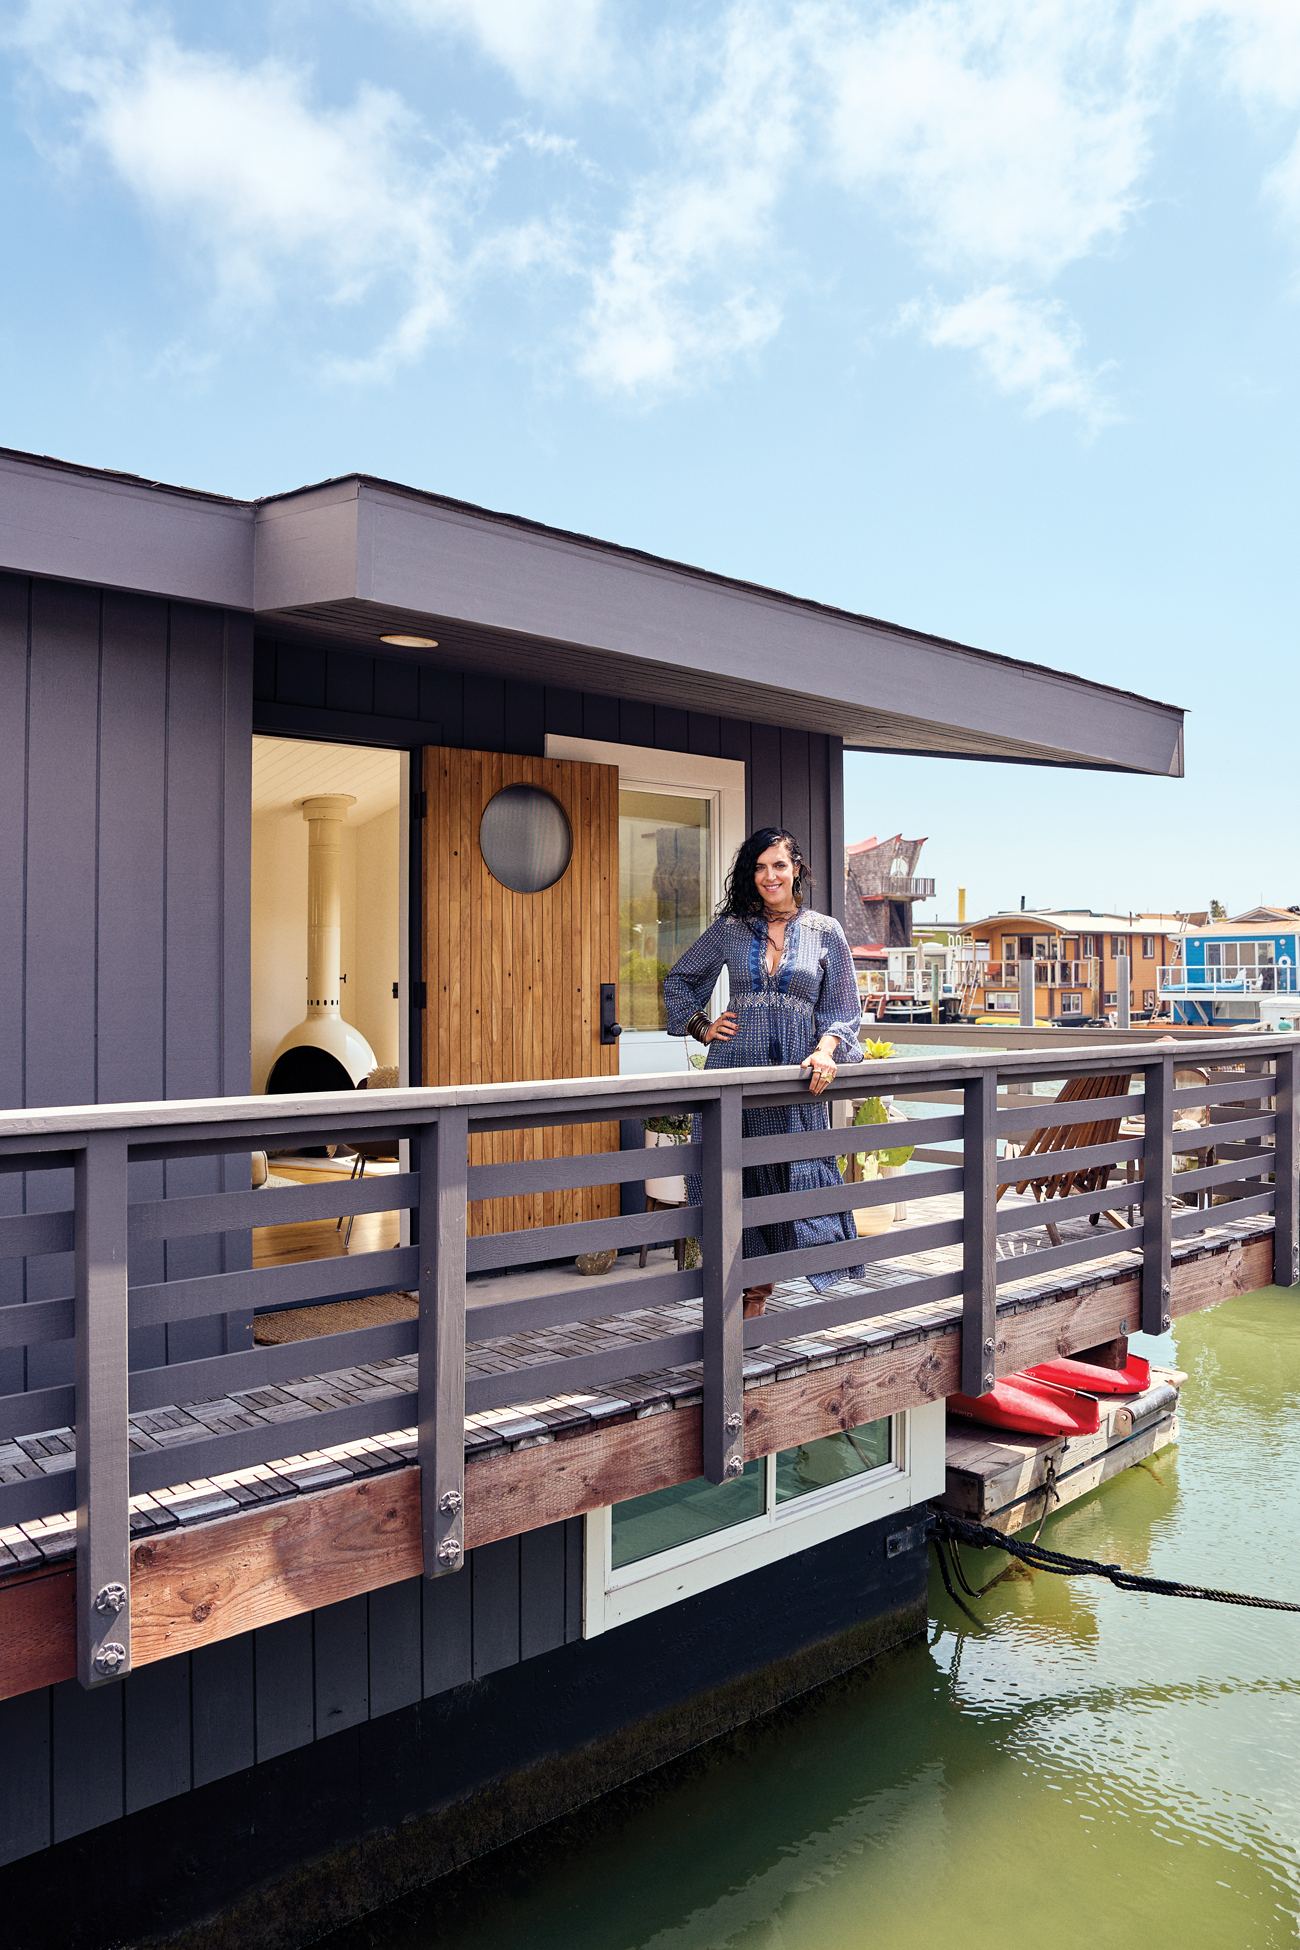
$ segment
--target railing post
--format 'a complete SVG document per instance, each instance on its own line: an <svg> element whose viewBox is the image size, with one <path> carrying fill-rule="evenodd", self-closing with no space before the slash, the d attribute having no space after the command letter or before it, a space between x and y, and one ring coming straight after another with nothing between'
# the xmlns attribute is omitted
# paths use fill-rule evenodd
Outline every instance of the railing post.
<svg viewBox="0 0 1300 1950"><path fill-rule="evenodd" d="M1130 999L1131 969L1130 958L1126 955L1117 957L1117 1027L1126 1030L1131 1026Z"/></svg>
<svg viewBox="0 0 1300 1950"><path fill-rule="evenodd" d="M719 1484L742 1474L744 1466L743 1391L743 1332L742 1087L723 1084L718 1098L702 1105L702 1190L701 1245L703 1264L703 1461L705 1478Z"/></svg>
<svg viewBox="0 0 1300 1950"><path fill-rule="evenodd" d="M74 1240L77 1539L77 1672L82 1686L89 1689L125 1675L131 1664L127 1289L127 1144L124 1132L91 1133L76 1159Z"/></svg>
<svg viewBox="0 0 1300 1950"><path fill-rule="evenodd" d="M1141 1328L1144 1333L1158 1335L1169 1330L1171 1323L1171 1291L1174 1061L1171 1055L1144 1067L1145 1082L1142 1216L1143 1230L1143 1263L1141 1285Z"/></svg>
<svg viewBox="0 0 1300 1950"><path fill-rule="evenodd" d="M1278 1051L1275 1060L1275 1138L1274 1191L1275 1195L1274 1284L1281 1286L1300 1286L1300 1134L1300 1050L1294 1046Z"/></svg>
<svg viewBox="0 0 1300 1950"><path fill-rule="evenodd" d="M443 1109L437 1122L419 1127L419 1324L417 1456L420 1470L423 1575L433 1578L460 1570L464 1560L465 1277L466 1273L468 1111L463 1105Z"/></svg>
<svg viewBox="0 0 1300 1950"><path fill-rule="evenodd" d="M996 1379L996 1364L997 1072L991 1067L963 1087L963 1298L960 1391L973 1397L990 1391Z"/></svg>

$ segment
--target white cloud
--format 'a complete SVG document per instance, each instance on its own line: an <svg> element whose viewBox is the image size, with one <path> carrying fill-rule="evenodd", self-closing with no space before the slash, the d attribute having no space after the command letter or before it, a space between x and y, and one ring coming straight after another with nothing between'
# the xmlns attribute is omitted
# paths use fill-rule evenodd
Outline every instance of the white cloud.
<svg viewBox="0 0 1300 1950"><path fill-rule="evenodd" d="M1137 203L1137 186L1146 158L1150 98L1132 58L1132 11L1117 0L919 0L918 4L850 12L837 7L821 14L815 36L829 101L826 142L829 165L844 186L892 206L903 230L933 266L948 271L1017 271L1047 278L1121 231Z"/></svg>
<svg viewBox="0 0 1300 1950"><path fill-rule="evenodd" d="M55 5L47 1L27 14L21 40L45 87L75 100L77 149L87 158L100 154L185 253L204 261L225 329L274 305L305 297L332 307L352 306L380 291L391 293L393 322L358 368L378 372L417 356L449 315L457 274L450 233L465 201L492 168L490 152L436 152L398 95L363 83L348 106L330 107L313 99L309 73L273 60L242 64L222 54L181 48L165 27L128 6Z"/></svg>
<svg viewBox="0 0 1300 1950"><path fill-rule="evenodd" d="M779 328L781 317L772 235L774 213L799 152L796 40L770 9L745 3L732 8L714 46L680 43L669 60L702 84L703 101L666 118L658 133L675 164L637 184L601 263L591 275L591 300L580 323L579 370L601 390L643 395L683 386L760 348Z"/></svg>
<svg viewBox="0 0 1300 1950"><path fill-rule="evenodd" d="M592 84L608 70L603 27L604 0L375 0L380 11L426 31L459 35L474 41L487 57L506 69L520 91L530 95L566 94Z"/></svg>
<svg viewBox="0 0 1300 1950"><path fill-rule="evenodd" d="M1000 391L1023 400L1032 417L1061 408L1078 414L1092 432L1121 417L1100 389L1101 372L1087 370L1080 361L1082 334L1060 302L1022 298L1006 285L996 285L949 305L916 303L906 308L901 322L917 327L932 347L973 352Z"/></svg>

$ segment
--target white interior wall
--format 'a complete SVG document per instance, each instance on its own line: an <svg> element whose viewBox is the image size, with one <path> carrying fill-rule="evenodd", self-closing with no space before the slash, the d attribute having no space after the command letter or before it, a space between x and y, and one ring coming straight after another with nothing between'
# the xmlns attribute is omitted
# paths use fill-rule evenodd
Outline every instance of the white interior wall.
<svg viewBox="0 0 1300 1950"><path fill-rule="evenodd" d="M399 876L401 825L396 805L356 828L354 838L355 888L353 909L354 923L350 949L348 992L356 985L353 1022L370 1043L380 1065L398 1065L400 1004L392 995L393 983L399 982L400 900Z"/></svg>
<svg viewBox="0 0 1300 1950"><path fill-rule="evenodd" d="M252 974L251 1084L255 1093L263 1092L276 1045L306 1013L306 963L308 827L298 810L255 815L252 822L251 970ZM356 827L345 822L342 835L341 878L342 1014L369 1040L379 1064L398 1064L398 1002L392 998L392 982L399 980L399 814L395 806Z"/></svg>

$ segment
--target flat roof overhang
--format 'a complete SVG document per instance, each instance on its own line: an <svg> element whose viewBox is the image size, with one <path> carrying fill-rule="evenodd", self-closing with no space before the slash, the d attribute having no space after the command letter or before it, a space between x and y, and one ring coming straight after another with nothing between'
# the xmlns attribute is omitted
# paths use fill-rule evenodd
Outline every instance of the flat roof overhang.
<svg viewBox="0 0 1300 1950"><path fill-rule="evenodd" d="M259 631L285 641L413 660L838 736L851 749L1182 776L1183 712L1132 693L632 550L358 474L256 502L240 502L0 449L0 567L252 611ZM388 634L435 638L438 648L406 650L380 642Z"/></svg>

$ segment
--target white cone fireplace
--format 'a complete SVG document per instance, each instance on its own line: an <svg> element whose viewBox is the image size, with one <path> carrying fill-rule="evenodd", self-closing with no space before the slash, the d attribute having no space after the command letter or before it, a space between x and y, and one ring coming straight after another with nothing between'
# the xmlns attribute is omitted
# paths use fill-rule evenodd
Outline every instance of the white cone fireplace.
<svg viewBox="0 0 1300 1950"><path fill-rule="evenodd" d="M359 1086L378 1062L367 1040L341 1017L341 835L348 808L357 802L351 794L326 794L297 801L308 824L307 1014L303 1021L285 1035L276 1048L266 1084L266 1094L295 1094L317 1091L336 1091Z"/></svg>

